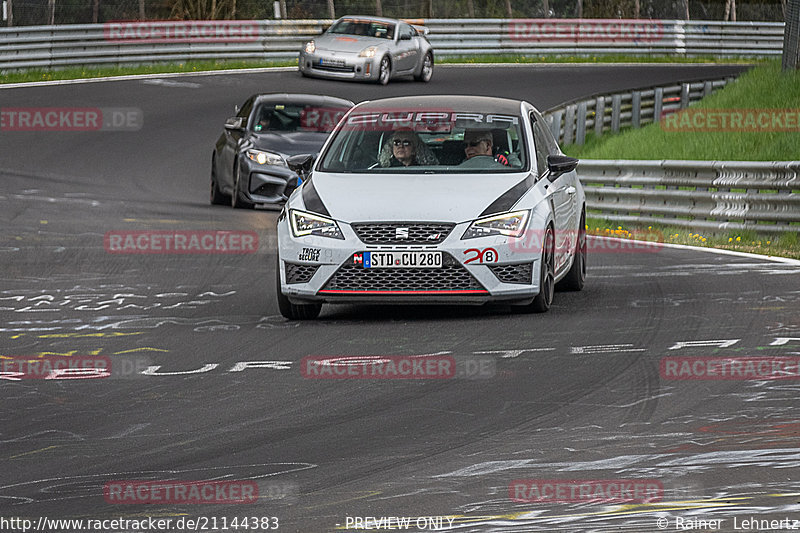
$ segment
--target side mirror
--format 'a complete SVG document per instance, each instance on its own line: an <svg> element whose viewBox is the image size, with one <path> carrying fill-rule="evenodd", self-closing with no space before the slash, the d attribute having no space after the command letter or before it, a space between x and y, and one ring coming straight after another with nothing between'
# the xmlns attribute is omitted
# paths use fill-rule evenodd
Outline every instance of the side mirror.
<svg viewBox="0 0 800 533"><path fill-rule="evenodd" d="M232 130L244 130L244 117L232 117L227 119L225 123L225 129Z"/></svg>
<svg viewBox="0 0 800 533"><path fill-rule="evenodd" d="M579 161L578 159L563 155L549 155L547 158L547 162L549 173L548 180L553 181L562 174L575 170Z"/></svg>
<svg viewBox="0 0 800 533"><path fill-rule="evenodd" d="M289 168L302 176L311 170L315 158L314 154L298 154L287 158L286 161Z"/></svg>

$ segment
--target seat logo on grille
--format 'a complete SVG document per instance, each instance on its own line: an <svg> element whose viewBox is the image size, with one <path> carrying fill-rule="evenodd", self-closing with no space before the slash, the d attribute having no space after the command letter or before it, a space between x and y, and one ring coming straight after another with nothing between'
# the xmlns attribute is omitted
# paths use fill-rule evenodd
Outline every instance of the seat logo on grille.
<svg viewBox="0 0 800 533"><path fill-rule="evenodd" d="M396 239L408 239L409 237L409 228L407 227L397 227L395 230L395 235Z"/></svg>

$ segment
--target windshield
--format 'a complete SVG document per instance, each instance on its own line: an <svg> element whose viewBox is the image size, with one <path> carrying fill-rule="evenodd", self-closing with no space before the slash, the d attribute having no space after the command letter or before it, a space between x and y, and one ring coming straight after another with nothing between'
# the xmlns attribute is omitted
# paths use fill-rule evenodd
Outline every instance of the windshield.
<svg viewBox="0 0 800 533"><path fill-rule="evenodd" d="M283 133L300 132L319 132L330 133L349 108L341 107L322 107L316 104L305 104L267 103L261 105L256 112L254 121L251 127L254 132L279 132Z"/></svg>
<svg viewBox="0 0 800 533"><path fill-rule="evenodd" d="M422 110L412 109L357 111L350 115L335 133L333 139L322 156L318 170L326 172L369 173L479 173L518 172L528 169L524 140L520 127L521 122L518 116L483 112L442 110Z"/></svg>
<svg viewBox="0 0 800 533"><path fill-rule="evenodd" d="M394 39L395 24L390 23L370 20L350 19L342 19L333 24L328 31L328 33L353 35L360 36L365 36L388 39Z"/></svg>

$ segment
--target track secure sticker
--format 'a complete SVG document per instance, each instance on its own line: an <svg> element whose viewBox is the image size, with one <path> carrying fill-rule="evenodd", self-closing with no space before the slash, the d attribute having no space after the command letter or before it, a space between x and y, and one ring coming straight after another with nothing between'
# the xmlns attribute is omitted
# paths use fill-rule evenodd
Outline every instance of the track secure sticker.
<svg viewBox="0 0 800 533"><path fill-rule="evenodd" d="M316 248L303 248L301 252L298 255L298 260L303 261L309 261L318 262L319 260L321 250Z"/></svg>

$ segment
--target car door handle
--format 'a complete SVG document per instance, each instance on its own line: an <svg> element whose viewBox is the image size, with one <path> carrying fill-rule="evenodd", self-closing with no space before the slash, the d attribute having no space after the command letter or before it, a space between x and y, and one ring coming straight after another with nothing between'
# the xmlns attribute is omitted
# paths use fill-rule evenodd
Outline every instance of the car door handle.
<svg viewBox="0 0 800 533"><path fill-rule="evenodd" d="M574 186L570 186L566 189L566 193L569 195L573 195L576 194L577 190Z"/></svg>

